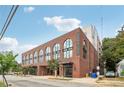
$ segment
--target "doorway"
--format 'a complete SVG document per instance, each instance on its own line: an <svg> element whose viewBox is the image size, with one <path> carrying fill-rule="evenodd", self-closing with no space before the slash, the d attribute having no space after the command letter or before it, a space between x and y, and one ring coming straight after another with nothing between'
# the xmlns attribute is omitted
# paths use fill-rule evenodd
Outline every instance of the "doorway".
<svg viewBox="0 0 124 93"><path fill-rule="evenodd" d="M64 77L72 77L72 69L73 71L72 67L73 69L72 64L65 64L63 65L64 69Z"/></svg>

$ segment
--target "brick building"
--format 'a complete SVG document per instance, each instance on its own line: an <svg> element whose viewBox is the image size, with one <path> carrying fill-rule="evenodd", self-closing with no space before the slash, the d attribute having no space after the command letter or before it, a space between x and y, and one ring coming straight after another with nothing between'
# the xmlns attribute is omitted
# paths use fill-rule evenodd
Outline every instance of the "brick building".
<svg viewBox="0 0 124 93"><path fill-rule="evenodd" d="M22 54L22 59L23 67L31 67L36 68L36 74L39 75L49 75L49 69L47 64L48 60L54 59L58 59L59 64L58 75L61 76L78 78L86 76L86 74L91 72L99 65L98 54L96 50L92 44L88 39L84 33L83 33L82 29L78 28L72 31L65 34L50 41L37 47L30 50Z"/></svg>

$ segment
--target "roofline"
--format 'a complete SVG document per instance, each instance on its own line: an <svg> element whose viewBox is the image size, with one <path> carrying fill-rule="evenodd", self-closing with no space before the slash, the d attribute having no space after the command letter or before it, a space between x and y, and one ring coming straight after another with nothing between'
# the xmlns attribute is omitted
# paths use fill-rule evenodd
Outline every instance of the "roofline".
<svg viewBox="0 0 124 93"><path fill-rule="evenodd" d="M46 44L56 39L64 36L75 31L76 30L80 29L81 31L81 28L79 27L77 28L76 28L64 34L50 40L45 43L39 45L33 48L28 50L28 51L23 52L22 55L32 50L37 49L37 48Z"/></svg>

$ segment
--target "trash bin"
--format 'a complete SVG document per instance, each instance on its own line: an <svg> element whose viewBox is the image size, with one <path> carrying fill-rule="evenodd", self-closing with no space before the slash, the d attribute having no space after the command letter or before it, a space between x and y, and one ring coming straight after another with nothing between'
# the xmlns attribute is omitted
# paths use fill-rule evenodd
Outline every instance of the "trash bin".
<svg viewBox="0 0 124 93"><path fill-rule="evenodd" d="M86 77L89 77L89 74L87 72Z"/></svg>
<svg viewBox="0 0 124 93"><path fill-rule="evenodd" d="M91 73L91 77L93 78L97 78L97 74L95 73Z"/></svg>

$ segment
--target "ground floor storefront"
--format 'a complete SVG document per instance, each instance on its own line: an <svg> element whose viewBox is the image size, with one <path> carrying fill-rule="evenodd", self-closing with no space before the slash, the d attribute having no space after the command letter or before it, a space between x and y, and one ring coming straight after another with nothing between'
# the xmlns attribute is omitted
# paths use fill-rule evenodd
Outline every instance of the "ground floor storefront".
<svg viewBox="0 0 124 93"><path fill-rule="evenodd" d="M59 65L59 67L57 71L57 75L60 76L64 77L62 76L67 77L73 77L73 64L67 63L68 64L63 64ZM54 71L49 69L48 66L37 66L37 75L40 76L50 75L54 75Z"/></svg>
<svg viewBox="0 0 124 93"><path fill-rule="evenodd" d="M59 66L57 72L57 76L64 77L65 77L80 78L85 77L91 72L95 69L93 69L89 70L84 67L81 67L84 69L81 69L76 65L73 63L62 63L64 64L59 64ZM48 76L49 75L54 76L55 75L55 71L50 69L48 66L49 65L37 65L33 66L29 66L27 70L26 74L31 75L44 76Z"/></svg>

